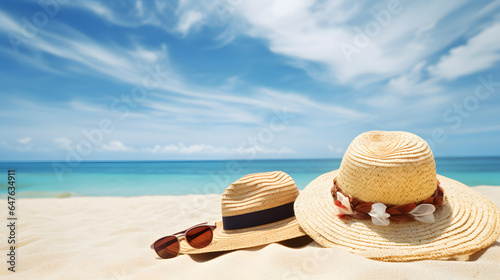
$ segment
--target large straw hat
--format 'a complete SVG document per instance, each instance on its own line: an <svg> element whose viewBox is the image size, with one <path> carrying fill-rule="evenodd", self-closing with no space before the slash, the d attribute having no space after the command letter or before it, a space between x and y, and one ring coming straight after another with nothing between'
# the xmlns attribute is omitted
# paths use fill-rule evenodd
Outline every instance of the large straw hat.
<svg viewBox="0 0 500 280"><path fill-rule="evenodd" d="M345 153L339 169L322 175L311 182L301 193L295 204L295 212L301 226L315 241L325 247L335 247L344 249L371 259L386 261L407 261L425 259L457 259L466 260L472 254L494 243L500 235L500 210L488 199L460 182L436 174L434 157L428 144L418 136L405 132L370 131L362 134L355 138ZM416 212L407 210L416 209L420 204L424 205ZM445 195L441 198L439 188ZM391 217L384 210L393 213ZM425 212L420 217L417 212Z"/></svg>
<svg viewBox="0 0 500 280"><path fill-rule="evenodd" d="M299 194L299 190L291 177L286 173L279 171L274 172L251 174L241 178L227 187L222 196L221 206L222 210L222 221L217 222L212 241L207 247L196 249L190 246L185 240L181 240L181 253L192 254L220 251L225 251L264 245L306 235L299 225L294 215L293 205Z"/></svg>

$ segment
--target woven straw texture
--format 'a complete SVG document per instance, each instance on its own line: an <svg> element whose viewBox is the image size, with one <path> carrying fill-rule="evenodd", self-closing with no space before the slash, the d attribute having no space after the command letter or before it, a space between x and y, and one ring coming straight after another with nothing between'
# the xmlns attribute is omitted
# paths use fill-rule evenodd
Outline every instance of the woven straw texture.
<svg viewBox="0 0 500 280"><path fill-rule="evenodd" d="M429 197L435 192L437 184L435 163L432 151L424 140L413 134L405 132L387 132L371 131L360 135L353 140L343 158L337 181L339 188L346 194L368 202L380 202L385 204L402 205L413 202L421 201Z"/></svg>
<svg viewBox="0 0 500 280"><path fill-rule="evenodd" d="M358 136L349 147L338 170L324 174L315 179L304 189L295 203L295 214L302 228L316 241L322 246L342 248L371 259L386 261L408 261L426 259L466 259L470 255L492 244L500 236L500 210L488 199L461 183L436 174L432 153L426 142L414 134L399 132L370 132ZM335 177L341 190L347 195L352 195L365 201L401 204L420 201L428 197L435 191L437 178L444 191L444 203L434 213L436 223L424 223L417 221L392 223L388 226L376 226L369 220L341 220L332 212L335 206L331 191ZM370 137L374 139L382 139L371 146Z"/></svg>
<svg viewBox="0 0 500 280"><path fill-rule="evenodd" d="M221 207L223 217L239 215L272 208L292 202L298 197L299 192L295 183L289 175L280 171L274 172L251 174L241 178L229 186L224 192L222 196ZM192 248L183 238L181 241L181 253L190 254L197 254L201 253L232 250L257 246L285 240L305 235L305 232L301 229L295 216L287 219L272 223L249 228L234 230L224 230L222 221L216 223L216 227L213 239L210 245L204 248L198 249Z"/></svg>

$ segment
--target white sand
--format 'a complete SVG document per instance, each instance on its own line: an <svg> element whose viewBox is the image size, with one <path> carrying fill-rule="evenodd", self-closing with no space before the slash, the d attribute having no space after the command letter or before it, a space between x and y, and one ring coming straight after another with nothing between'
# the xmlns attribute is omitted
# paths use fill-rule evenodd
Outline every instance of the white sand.
<svg viewBox="0 0 500 280"><path fill-rule="evenodd" d="M273 244L252 249L235 251L223 254L211 254L193 257L181 255L174 259L160 260L148 246L157 238L177 231L199 222L220 220L220 195L196 196L166 196L119 198L114 197L98 198L91 197L22 199L17 202L18 228L17 235L18 243L16 273L7 272L7 232L5 224L0 227L0 243L1 257L0 274L2 279L236 279L419 279L500 279L500 241L495 242L490 248L473 256L472 261L465 262L451 261L421 261L405 263L388 263L373 261L336 249L319 248L315 241L297 249ZM483 186L474 188L500 205L500 187ZM7 214L6 200L0 200L0 208Z"/></svg>

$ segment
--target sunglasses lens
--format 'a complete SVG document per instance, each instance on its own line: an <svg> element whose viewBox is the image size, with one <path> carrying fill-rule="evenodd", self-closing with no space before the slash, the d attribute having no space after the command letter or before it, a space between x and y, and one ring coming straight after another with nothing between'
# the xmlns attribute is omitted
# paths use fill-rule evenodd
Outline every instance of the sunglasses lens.
<svg viewBox="0 0 500 280"><path fill-rule="evenodd" d="M201 226L190 229L186 234L185 233L186 239L191 246L198 249L208 246L211 242L212 241L213 233L212 229L208 226Z"/></svg>
<svg viewBox="0 0 500 280"><path fill-rule="evenodd" d="M167 236L158 240L154 243L154 248L156 252L160 257L165 259L172 258L177 256L179 252L179 244L178 239L174 236Z"/></svg>

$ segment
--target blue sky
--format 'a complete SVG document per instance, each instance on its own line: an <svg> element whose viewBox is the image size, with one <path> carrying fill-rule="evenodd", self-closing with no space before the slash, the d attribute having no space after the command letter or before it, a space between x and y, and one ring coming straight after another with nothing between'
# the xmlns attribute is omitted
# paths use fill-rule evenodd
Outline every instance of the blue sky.
<svg viewBox="0 0 500 280"><path fill-rule="evenodd" d="M400 130L413 132L429 142L436 156L485 156L500 155L500 1L269 1L218 0L214 1L72 1L43 0L39 1L1 1L0 6L0 55L2 71L0 78L0 160L155 160L293 158L340 158L354 137L368 130Z"/></svg>

